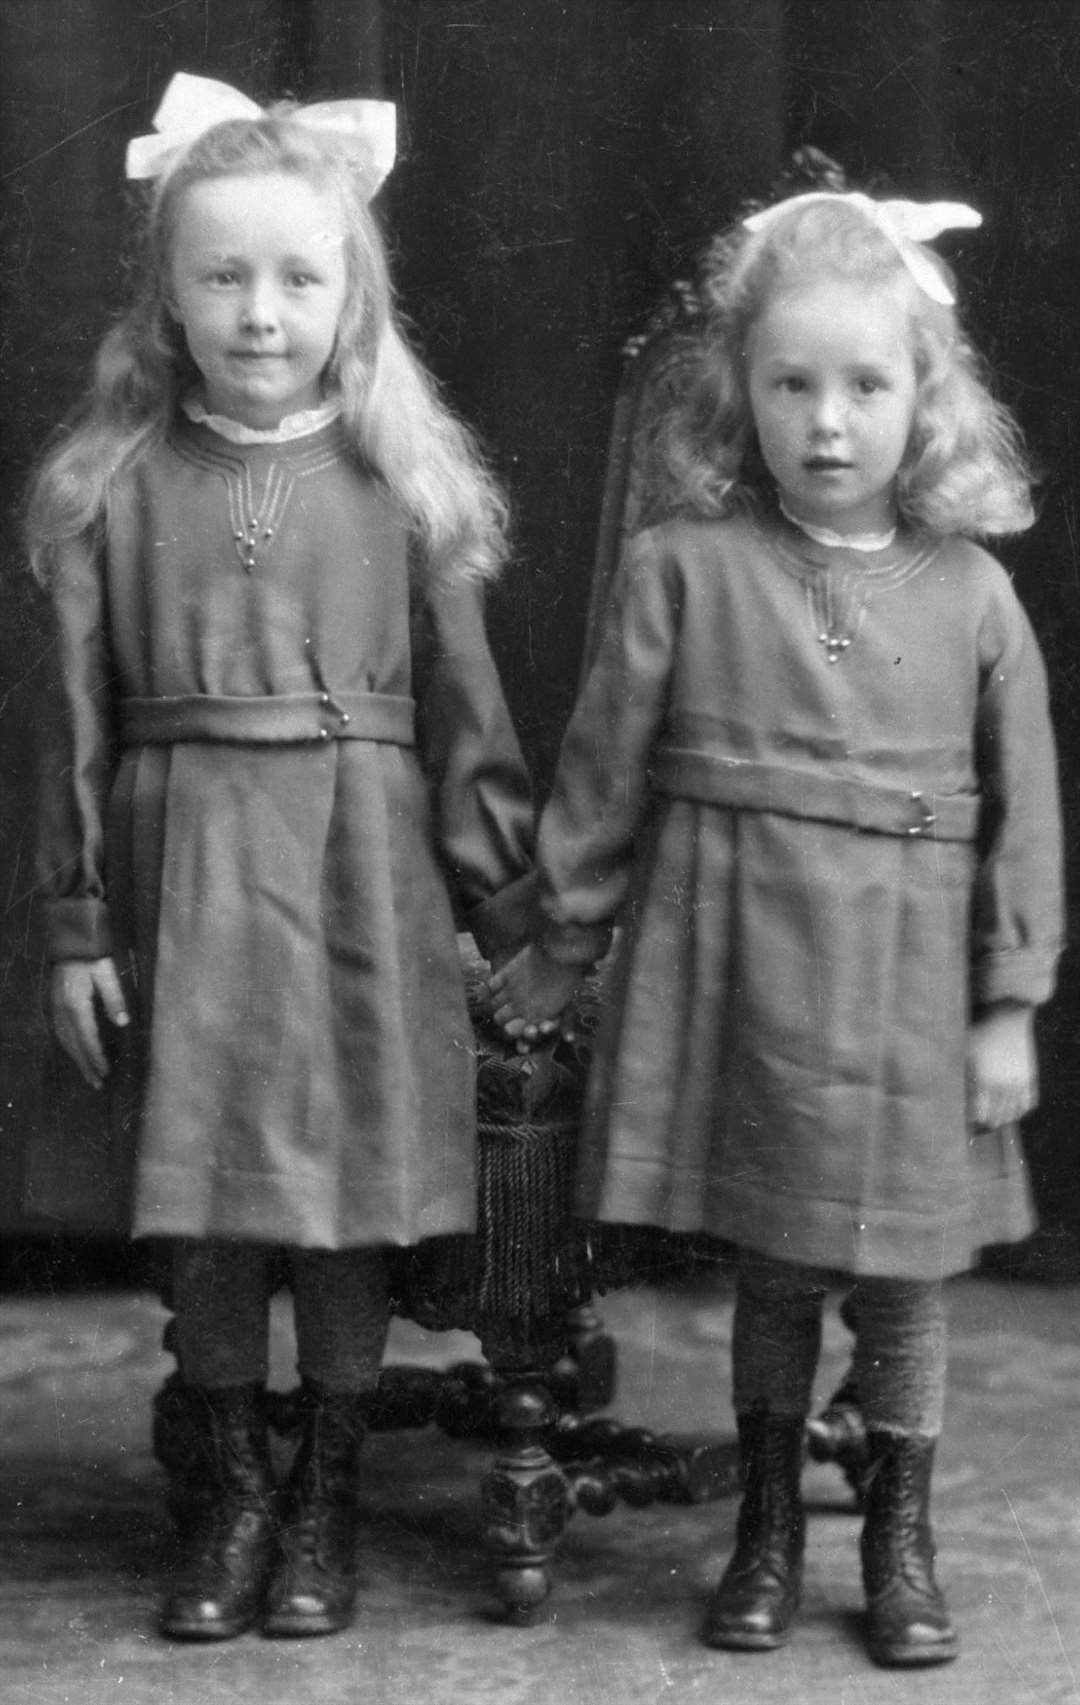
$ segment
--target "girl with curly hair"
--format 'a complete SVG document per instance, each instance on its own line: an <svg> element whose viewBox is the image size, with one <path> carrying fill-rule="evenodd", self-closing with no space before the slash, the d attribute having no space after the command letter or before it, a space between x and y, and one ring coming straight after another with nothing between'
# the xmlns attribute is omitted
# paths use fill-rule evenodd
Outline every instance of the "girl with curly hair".
<svg viewBox="0 0 1080 1705"><path fill-rule="evenodd" d="M934 1574L928 1499L946 1381L945 1279L970 1265L980 1245L1023 1238L1034 1224L1015 1123L1037 1099L1031 1017L1051 993L1061 941L1060 824L1045 679L1037 644L1005 570L977 541L1031 525L1030 480L1015 425L991 393L955 310L953 275L927 239L979 219L966 207L875 199L834 184L793 195L740 221L707 255L699 329L678 371L685 379L652 444L667 517L631 541L608 601L599 648L570 724L539 835L540 915L533 944L495 976L497 1014L510 1035L527 1040L550 1026L621 924L587 1097L578 1207L585 1217L714 1234L739 1246L732 1381L746 1477L734 1555L712 1598L703 1637L716 1647L770 1649L786 1641L800 1599L805 1531L799 1479L827 1289L848 1284L858 1331L853 1375L869 1436L862 1555L869 1653L883 1665L934 1664L956 1656L958 1636Z"/></svg>

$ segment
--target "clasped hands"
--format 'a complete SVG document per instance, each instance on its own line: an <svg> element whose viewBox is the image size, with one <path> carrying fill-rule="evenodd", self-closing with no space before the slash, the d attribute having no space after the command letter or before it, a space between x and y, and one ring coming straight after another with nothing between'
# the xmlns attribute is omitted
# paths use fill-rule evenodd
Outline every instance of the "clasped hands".
<svg viewBox="0 0 1080 1705"><path fill-rule="evenodd" d="M583 979L583 966L559 962L536 943L526 946L494 971L490 981L494 1019L507 1037L515 1042L519 1052L528 1052L534 1043L558 1032L572 1040L573 1030L569 1010L572 999Z"/></svg>

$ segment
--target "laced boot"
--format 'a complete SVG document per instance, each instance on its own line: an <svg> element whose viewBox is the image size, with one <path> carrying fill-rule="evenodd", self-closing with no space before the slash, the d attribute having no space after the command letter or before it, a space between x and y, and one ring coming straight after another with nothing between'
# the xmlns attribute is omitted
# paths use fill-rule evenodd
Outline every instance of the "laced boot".
<svg viewBox="0 0 1080 1705"><path fill-rule="evenodd" d="M873 1661L887 1667L927 1665L952 1661L958 1655L958 1637L933 1571L935 1549L929 1521L929 1498L935 1443L930 1438L895 1435L873 1430L868 1433L869 1465L865 1481L865 1520L861 1542L862 1569L867 1603L867 1646Z"/></svg>
<svg viewBox="0 0 1080 1705"><path fill-rule="evenodd" d="M197 1488L193 1476L184 1481L194 1500L184 1513L177 1563L162 1607L160 1623L163 1634L176 1639L211 1640L231 1638L258 1620L275 1553L272 1473L261 1387L252 1385L225 1389L187 1388L189 1422L199 1442L193 1458L201 1470Z"/></svg>
<svg viewBox="0 0 1080 1705"><path fill-rule="evenodd" d="M356 1467L364 1433L364 1400L353 1393L335 1394L305 1380L301 1390L302 1434L286 1492L286 1508L281 1545L281 1558L270 1585L263 1630L267 1635L290 1637L333 1633L349 1625L357 1591L355 1551L357 1534Z"/></svg>
<svg viewBox="0 0 1080 1705"><path fill-rule="evenodd" d="M762 1410L737 1417L744 1478L744 1492L737 1522L735 1551L710 1601L702 1636L707 1645L739 1650L768 1650L785 1644L800 1599L805 1535L805 1519L800 1490L805 1418L776 1416Z"/></svg>

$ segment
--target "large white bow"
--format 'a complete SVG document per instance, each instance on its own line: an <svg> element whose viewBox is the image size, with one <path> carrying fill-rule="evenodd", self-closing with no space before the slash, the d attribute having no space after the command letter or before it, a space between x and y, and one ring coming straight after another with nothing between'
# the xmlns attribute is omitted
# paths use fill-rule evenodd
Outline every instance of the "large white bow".
<svg viewBox="0 0 1080 1705"><path fill-rule="evenodd" d="M173 76L152 119L156 133L132 138L126 152L126 176L131 179L155 178L167 171L182 152L210 128L229 119L261 117L262 109L250 98L223 82L182 72ZM396 111L393 102L365 99L322 102L294 109L290 120L309 128L333 132L366 170L369 198L375 195L394 164L396 147Z"/></svg>
<svg viewBox="0 0 1080 1705"><path fill-rule="evenodd" d="M791 210L813 202L836 201L854 206L868 218L895 247L903 263L920 288L933 300L951 306L955 299L941 275L915 245L932 240L947 230L975 228L982 224L982 216L968 205L952 202L919 203L901 199L877 201L860 192L814 191L788 198L745 218L742 222L747 229L759 233L768 229Z"/></svg>

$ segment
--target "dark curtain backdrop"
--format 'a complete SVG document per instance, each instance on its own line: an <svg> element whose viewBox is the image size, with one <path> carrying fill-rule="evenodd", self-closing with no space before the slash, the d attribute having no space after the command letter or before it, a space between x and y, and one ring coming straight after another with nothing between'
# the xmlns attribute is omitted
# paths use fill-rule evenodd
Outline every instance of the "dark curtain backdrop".
<svg viewBox="0 0 1080 1705"><path fill-rule="evenodd" d="M0 1092L0 1224L15 1225L20 1153L37 1120L42 1031L28 920L34 672L41 632L38 598L20 571L11 514L29 459L76 392L105 316L123 300L125 219L120 173L125 140L144 126L169 74L180 67L226 78L257 97L385 94L399 102L402 156L383 202L402 302L433 368L480 433L515 500L516 560L490 602L490 630L539 785L547 780L576 681L620 346L742 197L763 192L788 149L809 140L837 155L853 173L909 193L970 198L988 214L985 230L956 244L972 329L1027 430L1044 474L1039 529L1004 552L1047 651L1061 742L1075 916L1080 783L1077 524L1078 321L1080 10L1067 0L389 0L52 0L6 0L0 12L4 310L2 347L4 618L0 628L0 871L7 919L0 973L5 1050ZM1071 1137L1080 1058L1079 993L1070 957L1063 993L1044 1024L1045 1105L1029 1132L1049 1255L1080 1235L1080 1152Z"/></svg>

